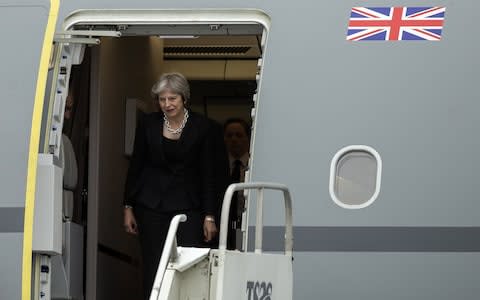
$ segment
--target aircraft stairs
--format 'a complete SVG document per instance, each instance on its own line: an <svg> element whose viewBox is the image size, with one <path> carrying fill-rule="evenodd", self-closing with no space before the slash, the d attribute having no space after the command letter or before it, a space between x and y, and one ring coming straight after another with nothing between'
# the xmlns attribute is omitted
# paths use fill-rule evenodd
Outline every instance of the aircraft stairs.
<svg viewBox="0 0 480 300"><path fill-rule="evenodd" d="M238 299L255 300L291 300L293 285L293 258L292 209L290 193L285 185L273 183L259 183L240 183L230 185L225 194L221 216L219 249L178 247L175 236L179 223L186 220L186 215L177 215L172 219L149 300L234 300ZM256 189L257 207L255 233L255 250L251 252L226 250L228 216L233 192ZM263 211L263 193L265 189L279 190L283 192L285 207L285 253L263 253L262 248Z"/></svg>

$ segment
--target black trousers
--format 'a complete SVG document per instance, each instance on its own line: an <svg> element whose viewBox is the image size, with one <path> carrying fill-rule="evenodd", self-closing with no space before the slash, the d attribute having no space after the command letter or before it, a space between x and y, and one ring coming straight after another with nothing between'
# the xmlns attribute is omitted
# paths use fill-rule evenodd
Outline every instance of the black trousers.
<svg viewBox="0 0 480 300"><path fill-rule="evenodd" d="M203 219L201 213L197 211L189 211L161 212L141 206L135 207L135 214L138 225L140 243L143 262L143 281L144 299L148 300L151 292L158 267L171 220L177 214L187 214L187 221L180 223L177 232L177 241L179 246L190 247L200 247L205 246L204 242L203 227Z"/></svg>

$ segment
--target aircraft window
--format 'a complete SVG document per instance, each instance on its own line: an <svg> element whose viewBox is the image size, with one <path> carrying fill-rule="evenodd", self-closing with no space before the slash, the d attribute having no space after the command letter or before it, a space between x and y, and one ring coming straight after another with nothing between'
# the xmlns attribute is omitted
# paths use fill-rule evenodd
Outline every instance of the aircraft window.
<svg viewBox="0 0 480 300"><path fill-rule="evenodd" d="M366 146L350 146L342 149L336 154L332 161L330 179L330 194L334 202L338 205L344 208L353 209L363 208L369 206L377 197L380 189L381 169L382 165L380 156L373 148Z"/></svg>

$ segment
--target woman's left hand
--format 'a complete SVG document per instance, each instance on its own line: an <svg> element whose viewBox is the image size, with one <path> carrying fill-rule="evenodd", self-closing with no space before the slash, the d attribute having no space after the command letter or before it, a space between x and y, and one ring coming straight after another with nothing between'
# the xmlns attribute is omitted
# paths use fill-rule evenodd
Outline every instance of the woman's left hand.
<svg viewBox="0 0 480 300"><path fill-rule="evenodd" d="M216 236L218 231L214 220L215 220L213 216L206 216L204 220L203 227L205 242L209 242Z"/></svg>

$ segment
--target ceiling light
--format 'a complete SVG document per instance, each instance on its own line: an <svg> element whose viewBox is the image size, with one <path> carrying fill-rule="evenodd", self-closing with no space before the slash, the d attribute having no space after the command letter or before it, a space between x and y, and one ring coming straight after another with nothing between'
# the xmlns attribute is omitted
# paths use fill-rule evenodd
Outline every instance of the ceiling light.
<svg viewBox="0 0 480 300"><path fill-rule="evenodd" d="M164 39L194 39L199 37L200 36L190 35L160 35L157 37Z"/></svg>

